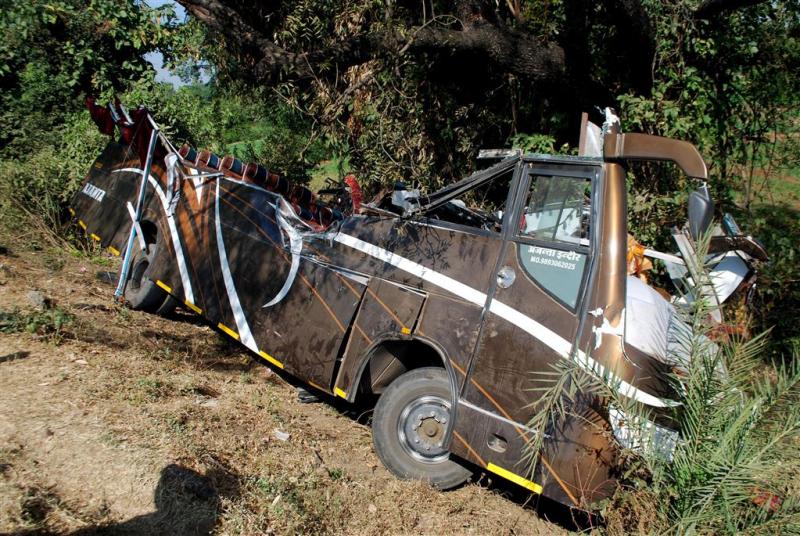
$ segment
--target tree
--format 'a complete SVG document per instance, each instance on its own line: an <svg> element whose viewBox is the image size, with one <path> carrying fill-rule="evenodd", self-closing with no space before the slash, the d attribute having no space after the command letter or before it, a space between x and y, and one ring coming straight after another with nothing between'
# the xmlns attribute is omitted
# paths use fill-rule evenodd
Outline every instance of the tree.
<svg viewBox="0 0 800 536"><path fill-rule="evenodd" d="M209 40L217 51L224 50L222 76L276 88L319 122L328 138L348 149L352 163L370 178L385 183L403 177L431 185L460 176L470 169L475 150L482 146L501 146L517 131L535 131L553 135L560 142L575 140L580 112L596 106L615 105L618 94L650 97L659 75L654 65L665 46L681 48L680 34L664 41L660 3L681 11L686 26L714 33L714 26L748 8L778 5L771 2L752 0L688 2L549 0L542 2L490 2L481 0L398 2L307 0L296 2L237 0L177 0L209 29Z"/></svg>
<svg viewBox="0 0 800 536"><path fill-rule="evenodd" d="M786 225L759 217L758 200L780 201L770 194L775 174L800 167L800 147L797 134L800 109L800 3L796 0L548 0L540 1L422 0L337 2L333 0L270 1L240 0L178 0L207 30L202 55L214 60L221 81L236 80L275 93L308 117L314 134L344 155L369 191L402 179L432 190L473 170L477 149L518 143L560 147L576 143L580 112L608 105L619 108L625 128L686 139L697 144L708 161L717 211L739 211L746 229L761 237L787 260L787 267L765 271L763 294L783 304L758 308L761 328L777 325L776 340L798 339L796 321L777 314L798 304L800 294L789 287L797 278L794 260L800 252L780 229ZM664 166L631 175L632 229L639 239L655 247L670 247L668 228L685 221L685 198L691 183ZM791 220L798 213L791 209L782 212Z"/></svg>
<svg viewBox="0 0 800 536"><path fill-rule="evenodd" d="M131 0L92 0L88 2L75 0L29 1L0 0L0 84L4 89L0 98L0 148L6 156L29 153L32 146L41 141L54 142L50 133L64 121L66 114L81 108L83 95L122 91L135 82L152 76L152 68L143 55L163 46L174 28L169 22L173 17L171 8L151 9L142 3Z"/></svg>

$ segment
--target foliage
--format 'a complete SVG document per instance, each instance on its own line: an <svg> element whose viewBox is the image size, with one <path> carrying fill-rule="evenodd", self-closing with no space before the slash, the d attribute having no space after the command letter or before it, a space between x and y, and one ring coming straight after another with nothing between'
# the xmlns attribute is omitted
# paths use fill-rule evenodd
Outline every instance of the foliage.
<svg viewBox="0 0 800 536"><path fill-rule="evenodd" d="M510 137L509 142L513 148L520 149L524 152L529 152L547 154L551 154L555 153L555 141L553 137L545 134L527 134L519 133Z"/></svg>
<svg viewBox="0 0 800 536"><path fill-rule="evenodd" d="M780 135L790 132L800 110L800 82L793 72L800 58L797 39L792 35L798 26L797 3L793 1L766 3L712 21L694 20L686 3L673 0L669 2L649 2L648 7L655 21L658 47L654 65L654 84L650 95L625 94L620 99L623 120L632 129L694 141L709 163L715 198L725 203L733 201L735 187L743 194L742 204L747 209L752 201L756 167L768 166L770 170L776 171L797 160L796 143Z"/></svg>
<svg viewBox="0 0 800 536"><path fill-rule="evenodd" d="M757 291L750 309L757 325L771 328L772 343L768 352L772 358L779 361L790 358L800 352L800 332L796 313L800 308L800 228L800 207L780 204L776 205L763 204L753 208L751 212L751 228L753 235L760 238L771 257L770 262L759 271Z"/></svg>
<svg viewBox="0 0 800 536"><path fill-rule="evenodd" d="M32 224L49 233L58 232L65 202L70 198L91 163L105 143L84 110L82 99L89 94L111 94L138 82L151 80L154 72L142 55L166 44L174 30L172 8L150 9L146 4L132 0L93 0L86 2L71 0L16 2L12 0L0 0L0 77L4 90L0 96L0 216L6 226L17 227Z"/></svg>
<svg viewBox="0 0 800 536"><path fill-rule="evenodd" d="M56 342L60 341L63 334L64 327L72 322L74 317L60 308L56 307L44 310L25 313L18 310L4 311L0 309L0 333L10 333L25 332L43 337Z"/></svg>
<svg viewBox="0 0 800 536"><path fill-rule="evenodd" d="M776 367L765 366L762 360L766 339L765 334L746 340L732 337L715 343L710 338L713 328L707 321L710 309L704 300L697 300L686 318L693 330L679 341L684 350L671 356L680 372L673 377L675 405L665 419L680 436L673 448L665 445L663 432L658 436L653 422L665 422L663 414L657 419L654 411L620 395L618 381L609 372L596 372L579 358L560 361L549 375L551 384L542 391L531 425L545 430L571 416L580 417L576 410L588 399L610 411L618 411L627 431L613 430L620 452L621 489L602 509L608 534L622 534L637 526L638 533L711 534L761 534L796 533L800 528L800 469L795 462L800 452L800 360ZM542 442L530 444L530 460L536 461ZM700 279L708 283L706 273Z"/></svg>
<svg viewBox="0 0 800 536"><path fill-rule="evenodd" d="M797 456L797 441L800 436L800 414L796 406L800 393L800 367L795 363L789 367L763 368L760 354L764 349L764 337L745 342L733 342L711 352L708 343L698 337L693 341L694 351L685 376L681 383L684 390L680 400L683 406L676 414L681 439L670 459L638 453L631 458L638 469L628 474L644 473L645 477L630 479L605 509L611 532L620 531L641 517L649 518L651 524L645 532L713 534L769 534L796 533L800 528L800 491L797 487L798 467L793 461ZM647 416L640 413L628 422L646 423ZM639 497L640 505L630 508L631 497ZM639 435L646 438L649 431L640 425ZM728 374L719 374L724 367Z"/></svg>
<svg viewBox="0 0 800 536"><path fill-rule="evenodd" d="M524 91L531 89L513 76L497 71L488 76L473 72L468 58L455 58L445 65L424 54L402 53L398 55L379 55L358 65L341 69L333 63L325 63L304 79L276 85L276 90L291 106L303 112L314 125L314 133L323 139L333 155L348 156L353 169L369 191L400 180L431 190L474 170L476 150L485 147L503 147L517 129L546 131L554 124L560 126L562 119L549 117ZM429 15L403 5L393 8L383 3L371 1L339 3L322 0L305 0L301 2L275 4L270 15L259 9L251 13L261 33L270 35L278 46L297 54L314 54L371 39L382 32L390 32L400 42L413 43L415 36L396 26L399 21L413 20L422 14L424 28L451 28L460 24L456 16L435 14L443 5L431 6ZM222 83L252 79L259 66L246 63L249 57L232 42L224 42L218 32L211 31L196 55L214 59ZM542 37L556 35L564 14L560 1L547 1L535 6L524 5L515 17L505 7L497 10L499 16Z"/></svg>
<svg viewBox="0 0 800 536"><path fill-rule="evenodd" d="M310 123L305 116L290 107L283 101L259 88L248 88L236 83L224 88L217 85L187 85L176 89L168 85L146 81L136 85L122 97L125 101L138 103L149 108L168 136L176 143L186 142L196 147L206 149L222 154L230 154L247 161L259 162L300 182L307 181L312 167L328 156L328 151L321 139L313 135Z"/></svg>
<svg viewBox="0 0 800 536"><path fill-rule="evenodd" d="M110 98L116 92L124 102L149 106L170 136L197 146L264 162L303 181L308 169L324 157L321 142L310 142L307 121L284 105L268 99L262 91L234 86L224 89L215 86L189 85L178 89L153 82L154 71L143 55L156 50L163 51L171 66L192 61L199 29L197 24L178 24L170 5L152 10L146 3L129 0L93 0L88 3L72 0L20 2L0 1L0 77L5 88L0 98L0 218L8 229L34 225L57 240L64 217L64 207L107 140L101 136L84 109L82 99L89 94Z"/></svg>
<svg viewBox="0 0 800 536"><path fill-rule="evenodd" d="M68 115L80 109L83 96L90 93L109 94L127 87L130 82L152 76L152 68L144 58L144 54L165 45L171 34L171 8L152 9L142 2L131 0L61 0L51 1L35 0L23 2L1 0L0 5L0 83L4 88L0 100L0 148L6 156L28 155L31 144L55 143L59 134L52 129L65 121Z"/></svg>
<svg viewBox="0 0 800 536"><path fill-rule="evenodd" d="M89 165L104 146L106 142L86 113L74 113L67 116L64 124L57 126L58 140L52 145L34 146L29 154L22 158L8 158L0 162L0 220L7 229L20 229L32 223L30 217L41 222L41 228L52 231L59 229L64 205L71 197L83 178Z"/></svg>

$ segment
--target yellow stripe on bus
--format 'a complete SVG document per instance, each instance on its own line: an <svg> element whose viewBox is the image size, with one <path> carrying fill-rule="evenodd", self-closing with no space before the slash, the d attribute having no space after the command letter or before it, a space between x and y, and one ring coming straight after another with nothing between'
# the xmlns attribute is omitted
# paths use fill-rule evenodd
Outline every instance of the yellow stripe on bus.
<svg viewBox="0 0 800 536"><path fill-rule="evenodd" d="M347 393L345 392L341 389L337 387L335 387L334 390L334 394L342 398L347 399Z"/></svg>
<svg viewBox="0 0 800 536"><path fill-rule="evenodd" d="M160 280L156 280L156 284L168 293L172 293L172 291L171 287L170 287L161 281Z"/></svg>
<svg viewBox="0 0 800 536"><path fill-rule="evenodd" d="M233 338L237 340L240 338L238 333L221 323L218 323L218 328Z"/></svg>
<svg viewBox="0 0 800 536"><path fill-rule="evenodd" d="M85 230L87 230L87 226L83 221L79 219L78 222L79 225Z"/></svg>
<svg viewBox="0 0 800 536"><path fill-rule="evenodd" d="M535 483L511 472L490 462L487 466L488 470L535 493L540 494L542 491L542 486Z"/></svg>
<svg viewBox="0 0 800 536"><path fill-rule="evenodd" d="M112 246L108 246L108 251L110 251L113 255L118 256L120 256L120 251L115 248Z"/></svg>
<svg viewBox="0 0 800 536"><path fill-rule="evenodd" d="M90 236L93 240L97 241L101 241L101 237L93 233L91 233Z"/></svg>
<svg viewBox="0 0 800 536"><path fill-rule="evenodd" d="M184 304L190 309L199 315L202 314L202 310L197 306L195 304L188 300L184 300Z"/></svg>
<svg viewBox="0 0 800 536"><path fill-rule="evenodd" d="M282 363L265 352L260 350L259 355L274 365L282 369L284 368L284 367L283 363Z"/></svg>

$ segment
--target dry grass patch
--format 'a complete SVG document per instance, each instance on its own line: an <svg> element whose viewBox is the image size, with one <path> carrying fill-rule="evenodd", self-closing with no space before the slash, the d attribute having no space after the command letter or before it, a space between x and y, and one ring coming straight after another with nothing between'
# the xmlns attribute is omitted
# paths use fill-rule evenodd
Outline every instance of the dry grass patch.
<svg viewBox="0 0 800 536"><path fill-rule="evenodd" d="M62 256L63 263L35 252L22 251L0 256L0 310L31 311L24 296L31 289L41 292L72 319L60 338L47 338L21 330L0 335L0 365L0 442L17 450L0 450L0 532L42 531L59 534L173 533L180 534L554 534L562 530L497 492L474 484L449 493L438 493L423 483L399 481L383 469L372 450L370 431L360 411L345 405L299 404L293 388L268 368L256 363L242 347L228 341L187 313L179 312L168 320L118 307L111 299L113 290L102 273L109 268L86 257Z"/></svg>

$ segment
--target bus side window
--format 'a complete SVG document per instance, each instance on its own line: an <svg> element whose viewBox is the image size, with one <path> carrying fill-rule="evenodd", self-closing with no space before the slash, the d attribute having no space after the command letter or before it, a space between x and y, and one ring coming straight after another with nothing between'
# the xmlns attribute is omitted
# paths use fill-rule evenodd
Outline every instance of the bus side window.
<svg viewBox="0 0 800 536"><path fill-rule="evenodd" d="M519 244L519 260L527 275L550 295L571 309L575 309L585 270L589 249L591 210L591 182L590 178L537 175L532 175L530 188L525 207L520 219L517 236Z"/></svg>
<svg viewBox="0 0 800 536"><path fill-rule="evenodd" d="M532 176L531 187L520 227L520 236L534 239L588 245L590 213L589 209L590 191L590 180L583 178L548 176Z"/></svg>

